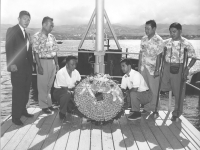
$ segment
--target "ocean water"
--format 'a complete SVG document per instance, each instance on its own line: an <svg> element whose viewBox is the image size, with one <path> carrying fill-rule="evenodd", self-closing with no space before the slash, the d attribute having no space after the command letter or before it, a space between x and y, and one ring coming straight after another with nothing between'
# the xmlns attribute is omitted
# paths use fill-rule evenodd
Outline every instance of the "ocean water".
<svg viewBox="0 0 200 150"><path fill-rule="evenodd" d="M77 51L80 43L80 40L63 40L63 43L61 44L59 44L60 52L59 51L58 55L67 55L71 54L74 55L78 55L78 53L76 52L75 53L71 52L66 52L68 51ZM140 49L140 40L119 40L119 43L121 47L123 52L127 52L125 51L128 50L128 52L138 53ZM81 48L83 49L94 50L95 48L95 41L89 40L85 40ZM197 58L200 59L200 40L190 40L194 48L197 55ZM194 72L200 71L200 60L198 61L196 61L195 65L190 69L191 73L196 73ZM114 40L110 40L109 45L110 43L110 49L117 49L117 48L116 44ZM128 58L133 58L138 59L138 55L134 54L130 54L129 53ZM104 46L105 45L108 43L104 42ZM105 47L104 49L106 50L107 48ZM124 57L126 56L124 55L123 55Z"/></svg>

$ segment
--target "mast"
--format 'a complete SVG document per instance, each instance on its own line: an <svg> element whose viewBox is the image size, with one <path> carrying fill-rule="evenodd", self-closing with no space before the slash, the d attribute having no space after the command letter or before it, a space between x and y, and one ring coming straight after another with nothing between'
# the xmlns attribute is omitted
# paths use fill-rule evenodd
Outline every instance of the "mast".
<svg viewBox="0 0 200 150"><path fill-rule="evenodd" d="M96 35L95 44L95 48L96 54L95 52L95 57L94 72L97 73L105 73L104 54L105 56L104 49L104 0L96 0Z"/></svg>

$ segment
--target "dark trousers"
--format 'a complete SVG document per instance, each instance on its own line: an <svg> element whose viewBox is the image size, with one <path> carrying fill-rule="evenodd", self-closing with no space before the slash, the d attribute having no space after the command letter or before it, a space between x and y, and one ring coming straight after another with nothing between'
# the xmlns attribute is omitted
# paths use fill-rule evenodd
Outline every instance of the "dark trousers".
<svg viewBox="0 0 200 150"><path fill-rule="evenodd" d="M29 95L31 83L32 73L32 69L29 63L28 61L25 66L26 67L20 68L19 67L17 72L12 72L11 74L12 92L12 120L19 119L20 119L22 115L27 113L26 105L29 99Z"/></svg>
<svg viewBox="0 0 200 150"><path fill-rule="evenodd" d="M67 112L67 108L68 110L70 106L69 106L71 101L73 97L71 92L69 90L61 88L59 90L58 88L54 90L53 95L56 100L60 103L60 112L64 114Z"/></svg>

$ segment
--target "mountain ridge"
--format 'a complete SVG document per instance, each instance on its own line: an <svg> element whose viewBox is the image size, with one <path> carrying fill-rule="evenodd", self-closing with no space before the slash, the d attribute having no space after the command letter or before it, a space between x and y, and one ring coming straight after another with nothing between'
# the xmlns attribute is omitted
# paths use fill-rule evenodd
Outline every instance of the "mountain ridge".
<svg viewBox="0 0 200 150"><path fill-rule="evenodd" d="M65 25L55 26L52 32L58 40L75 39L81 39L87 28L87 25L85 24L82 24L78 25ZM116 34L119 39L135 39L136 37L140 37L145 35L144 32L144 25L135 26L135 25L132 26L128 25L114 24L112 26ZM199 37L200 35L200 25L188 25L184 24L183 26L182 24L183 32L182 34L191 37ZM157 24L157 28L156 32L160 35L164 37L169 37L169 24ZM13 26L14 25L6 24L1 24L1 39L4 40L5 40L6 32L8 28ZM87 39L92 39L95 33L94 25L92 25L88 33ZM27 32L28 32L32 35L39 31L41 29L39 28L27 28ZM108 37L111 38L112 36L110 31L107 24L106 26L105 24L105 30Z"/></svg>

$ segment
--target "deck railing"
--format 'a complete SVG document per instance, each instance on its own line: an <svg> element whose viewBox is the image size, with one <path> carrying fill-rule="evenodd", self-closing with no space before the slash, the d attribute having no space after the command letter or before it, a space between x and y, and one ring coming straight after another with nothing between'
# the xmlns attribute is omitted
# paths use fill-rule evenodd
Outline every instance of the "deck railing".
<svg viewBox="0 0 200 150"><path fill-rule="evenodd" d="M139 53L128 52L128 48L126 48L126 52L115 52L105 51L102 53L115 54L126 54L126 59L127 57L127 55L130 54L134 54L139 55ZM58 51L61 52L65 52L80 53L93 53L97 52L93 50L88 51L84 51L78 50L80 51ZM172 91L169 91L169 96L168 107L168 111L171 111L172 95ZM198 107L200 107L200 88L197 87L187 82L185 83L190 86L199 91L199 98ZM110 76L113 78L122 78L122 76ZM199 61L200 59L200 58L197 58L195 59ZM200 81L197 81L197 83L200 83ZM83 76L87 76L85 75L80 75Z"/></svg>

